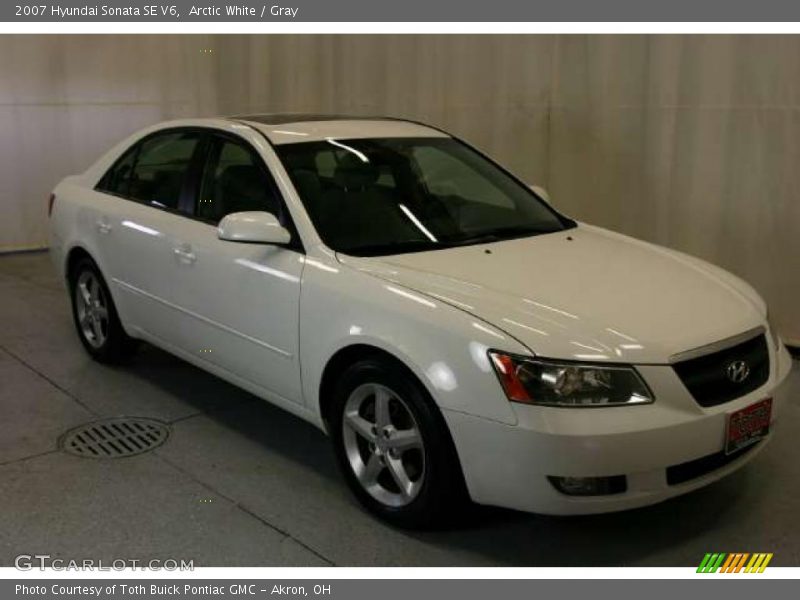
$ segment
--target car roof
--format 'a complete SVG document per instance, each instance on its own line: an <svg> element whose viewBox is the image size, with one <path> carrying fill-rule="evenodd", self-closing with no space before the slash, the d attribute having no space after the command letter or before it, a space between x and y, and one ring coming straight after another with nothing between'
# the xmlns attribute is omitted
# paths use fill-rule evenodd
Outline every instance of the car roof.
<svg viewBox="0 0 800 600"><path fill-rule="evenodd" d="M362 116L327 114L277 113L273 114L253 114L228 117L230 119L245 123L258 129L267 136L270 142L277 145L315 141L320 141L331 138L338 139L355 139L401 137L449 137L447 134L435 128L411 121L383 116Z"/></svg>

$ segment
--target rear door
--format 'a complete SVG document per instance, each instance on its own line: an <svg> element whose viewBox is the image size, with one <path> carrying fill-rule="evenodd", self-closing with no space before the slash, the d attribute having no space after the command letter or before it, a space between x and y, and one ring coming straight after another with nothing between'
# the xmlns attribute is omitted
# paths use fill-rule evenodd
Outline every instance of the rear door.
<svg viewBox="0 0 800 600"><path fill-rule="evenodd" d="M190 173L205 148L205 133L198 129L171 129L149 135L131 148L110 170L97 187L100 192L126 200L114 202L103 223L98 224L107 240L108 253L113 266L109 283L113 288L126 322L134 331L138 329L166 345L173 345L180 339L173 300L175 295L172 267L174 260L174 237L186 220L181 211L190 192Z"/></svg>
<svg viewBox="0 0 800 600"><path fill-rule="evenodd" d="M293 228L275 182L260 155L248 141L236 135L219 132L210 135L201 172L196 172L193 218L186 218L180 228L173 231L173 255L169 261L169 301L179 308L180 345L200 360L208 362L260 388L280 400L302 403L298 349L298 326L301 279L304 262L302 250L295 232L293 242L287 246L223 241L217 238L217 224L227 214L244 211L267 211L275 214L291 232Z"/></svg>
<svg viewBox="0 0 800 600"><path fill-rule="evenodd" d="M118 276L123 262L120 256L118 236L119 224L131 204L115 191L120 188L120 181L129 176L135 160L137 147L134 145L119 158L94 189L86 193L79 193L75 196L81 205L78 215L78 223L81 239L86 241L87 248L98 265L112 291L116 307L126 325L130 323L124 297L119 297L118 291L113 284L113 279ZM81 202L85 198L89 201Z"/></svg>

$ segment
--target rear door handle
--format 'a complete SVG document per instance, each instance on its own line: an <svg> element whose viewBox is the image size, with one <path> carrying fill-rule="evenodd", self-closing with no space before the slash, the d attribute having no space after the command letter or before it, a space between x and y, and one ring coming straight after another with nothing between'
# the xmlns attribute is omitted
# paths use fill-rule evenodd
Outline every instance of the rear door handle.
<svg viewBox="0 0 800 600"><path fill-rule="evenodd" d="M106 217L102 217L96 221L96 228L99 233L104 234L108 234L112 229L112 227L108 221Z"/></svg>
<svg viewBox="0 0 800 600"><path fill-rule="evenodd" d="M180 262L187 264L193 264L196 260L196 255L193 253L192 248L189 244L181 244L180 246L173 248L173 252Z"/></svg>

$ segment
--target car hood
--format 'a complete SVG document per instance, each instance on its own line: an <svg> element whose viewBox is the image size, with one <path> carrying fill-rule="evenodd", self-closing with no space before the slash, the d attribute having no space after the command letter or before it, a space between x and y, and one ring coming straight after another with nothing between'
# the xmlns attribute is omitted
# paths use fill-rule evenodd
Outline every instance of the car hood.
<svg viewBox="0 0 800 600"><path fill-rule="evenodd" d="M571 230L521 239L426 252L369 258L339 257L342 262L451 305L491 324L517 339L537 355L564 359L605 362L667 363L673 355L730 337L764 324L765 304L751 287L733 275L696 258L592 226L581 224Z"/></svg>

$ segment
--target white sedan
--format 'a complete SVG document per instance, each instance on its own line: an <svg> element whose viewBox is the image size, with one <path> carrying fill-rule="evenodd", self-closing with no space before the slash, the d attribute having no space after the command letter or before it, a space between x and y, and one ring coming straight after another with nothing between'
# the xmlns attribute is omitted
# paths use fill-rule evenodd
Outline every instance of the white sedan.
<svg viewBox="0 0 800 600"><path fill-rule="evenodd" d="M766 305L749 284L699 259L569 219L548 205L541 190L531 188L467 144L435 128L408 121L315 115L253 115L228 118L181 120L150 127L121 142L84 173L63 179L50 198L51 256L69 288L77 331L86 350L99 361L119 361L144 339L311 422L330 435L346 482L369 511L404 527L434 525L453 513L459 499L549 514L601 513L655 503L713 482L749 462L767 443L778 403L777 389L790 370L790 357L768 321Z"/></svg>

